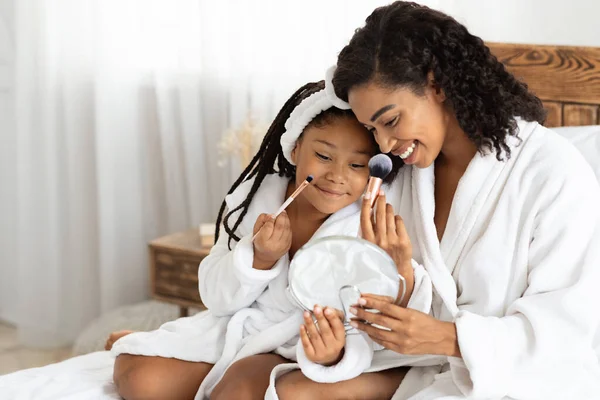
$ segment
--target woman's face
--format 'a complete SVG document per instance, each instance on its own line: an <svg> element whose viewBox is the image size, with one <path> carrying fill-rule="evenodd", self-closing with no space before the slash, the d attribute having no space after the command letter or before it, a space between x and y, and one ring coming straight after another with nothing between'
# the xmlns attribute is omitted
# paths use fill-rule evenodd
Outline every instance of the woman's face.
<svg viewBox="0 0 600 400"><path fill-rule="evenodd" d="M424 88L422 95L415 94L412 90L406 88L394 89L385 88L372 82L350 89L348 98L349 103L358 120L368 129L372 132L380 148L383 153L391 153L402 158L405 163L422 168L430 166L440 153L445 140L451 115L444 103L445 98L442 91L436 89L433 85Z"/></svg>
<svg viewBox="0 0 600 400"><path fill-rule="evenodd" d="M369 177L368 160L376 153L376 148L368 131L353 117L335 118L335 120L321 127L310 127L306 128L292 153L292 157L296 164L296 187L309 175L313 175L314 180L301 194L315 209L324 214L332 214L358 200L364 191Z"/></svg>

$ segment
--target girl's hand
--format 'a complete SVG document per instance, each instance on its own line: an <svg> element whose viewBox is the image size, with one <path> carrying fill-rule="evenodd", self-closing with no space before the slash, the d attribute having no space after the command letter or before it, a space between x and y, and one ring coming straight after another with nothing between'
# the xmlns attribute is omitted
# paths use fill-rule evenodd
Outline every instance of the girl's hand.
<svg viewBox="0 0 600 400"><path fill-rule="evenodd" d="M266 270L271 269L279 259L289 252L292 241L292 232L289 217L284 210L274 221L269 214L261 214L258 218L254 226L253 235L258 234L253 242L254 250L253 268L257 269Z"/></svg>
<svg viewBox="0 0 600 400"><path fill-rule="evenodd" d="M349 311L357 317L353 318L350 325L368 334L372 340L386 348L402 354L413 355L419 355L430 354L460 357L455 323L441 321L421 312L411 309L404 308L394 304L391 298L369 294L363 294L359 302L360 307L352 307ZM373 324L390 329L389 331L372 326ZM374 313L367 310L377 310L381 313Z"/></svg>
<svg viewBox="0 0 600 400"><path fill-rule="evenodd" d="M364 197L361 212L361 231L364 239L377 245L388 253L395 263L399 274L405 278L407 287L405 296L401 305L405 307L408 303L414 287L414 272L412 266L412 246L402 218L394 213L393 207L386 203L385 193L381 190L376 203L376 210L373 214L370 205L370 198Z"/></svg>
<svg viewBox="0 0 600 400"><path fill-rule="evenodd" d="M305 354L310 361L326 366L330 366L338 363L342 359L345 342L345 330L342 322L343 317L339 311L327 307L323 310L320 306L315 306L314 310L314 314L317 320L316 325L308 311L304 311L304 319L305 323L300 327L300 335Z"/></svg>

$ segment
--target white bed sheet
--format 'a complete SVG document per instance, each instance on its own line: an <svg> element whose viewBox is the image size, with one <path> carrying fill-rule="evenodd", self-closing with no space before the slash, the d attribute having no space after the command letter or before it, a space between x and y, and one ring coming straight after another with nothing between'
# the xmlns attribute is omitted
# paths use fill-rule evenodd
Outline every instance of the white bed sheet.
<svg viewBox="0 0 600 400"><path fill-rule="evenodd" d="M96 400L120 400L121 398L117 393L112 378L114 359L107 350L88 354L43 367L23 370L0 376L0 400L73 400L77 399Z"/></svg>

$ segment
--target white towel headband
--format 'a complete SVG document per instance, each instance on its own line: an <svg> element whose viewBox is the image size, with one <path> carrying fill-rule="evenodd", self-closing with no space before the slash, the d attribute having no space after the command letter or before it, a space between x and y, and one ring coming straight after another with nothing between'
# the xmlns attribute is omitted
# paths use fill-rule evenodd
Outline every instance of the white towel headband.
<svg viewBox="0 0 600 400"><path fill-rule="evenodd" d="M350 105L336 96L332 81L336 67L335 65L326 70L325 89L317 92L304 99L291 113L285 124L285 131L281 137L280 141L283 153L288 162L295 166L295 164L292 160L291 154L296 145L298 139L306 127L317 115L333 106L340 109L345 110L350 109Z"/></svg>

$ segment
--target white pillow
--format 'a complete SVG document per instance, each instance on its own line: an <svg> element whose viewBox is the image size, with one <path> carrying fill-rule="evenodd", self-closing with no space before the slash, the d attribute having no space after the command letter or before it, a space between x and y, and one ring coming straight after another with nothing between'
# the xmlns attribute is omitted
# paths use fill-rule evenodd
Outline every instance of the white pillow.
<svg viewBox="0 0 600 400"><path fill-rule="evenodd" d="M92 322L78 337L73 347L73 355L79 355L104 350L104 346L108 337L111 332L122 330L147 331L154 330L161 326L163 323L177 319L179 315L179 310L177 306L153 300L120 307L102 315Z"/></svg>
<svg viewBox="0 0 600 400"><path fill-rule="evenodd" d="M557 127L551 129L562 136L566 138L577 147L584 157L592 167L600 184L600 125L591 125L589 126L579 126Z"/></svg>

